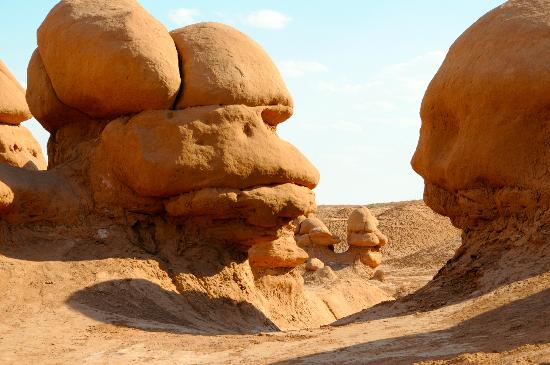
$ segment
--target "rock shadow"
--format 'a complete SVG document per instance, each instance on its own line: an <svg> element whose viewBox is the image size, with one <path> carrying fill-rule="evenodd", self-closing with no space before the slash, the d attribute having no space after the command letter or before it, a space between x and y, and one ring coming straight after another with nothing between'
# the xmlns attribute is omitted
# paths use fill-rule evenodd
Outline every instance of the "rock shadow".
<svg viewBox="0 0 550 365"><path fill-rule="evenodd" d="M486 243L482 248L472 248L476 256L472 257L470 252L459 249L458 253L441 268L434 278L421 288L410 294L394 301L384 302L336 321L332 325L344 325L354 322L367 322L373 320L402 316L419 312L427 312L451 305L460 303L486 294L501 287L537 276L547 272L550 265L550 244L531 244L523 246L507 246L500 241L490 243ZM498 262L503 255L508 258L508 266L502 267Z"/></svg>
<svg viewBox="0 0 550 365"><path fill-rule="evenodd" d="M488 363L499 363L497 355L492 353L508 351L527 344L541 344L548 343L550 336L550 288L538 293L502 306L474 317L448 329L393 338L372 341L338 349L331 351L314 354L274 363L273 365L300 364L410 364L418 361L441 360L452 358L467 353L481 352L486 353Z"/></svg>
<svg viewBox="0 0 550 365"><path fill-rule="evenodd" d="M66 304L81 313L95 320L120 326L135 328L147 331L213 335L220 334L240 334L279 331L278 327L250 303L233 301L227 298L212 298L204 293L196 291L189 291L181 293L167 290L152 282L141 279L125 279L121 280L112 280L96 284L80 290L74 293L66 300Z"/></svg>

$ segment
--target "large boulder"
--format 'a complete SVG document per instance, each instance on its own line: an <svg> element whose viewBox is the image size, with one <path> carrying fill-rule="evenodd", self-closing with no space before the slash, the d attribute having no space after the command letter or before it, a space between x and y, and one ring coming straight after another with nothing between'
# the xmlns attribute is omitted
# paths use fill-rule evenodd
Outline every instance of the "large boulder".
<svg viewBox="0 0 550 365"><path fill-rule="evenodd" d="M511 0L482 17L459 37L450 49L445 60L426 91L421 109L422 124L418 146L411 165L425 180L425 200L433 209L454 219L454 223L462 227L469 226L480 218L489 220L496 211L524 210L527 206L538 206L537 192L550 192L550 155L548 151L550 140L548 97L550 88L550 4L547 0Z"/></svg>
<svg viewBox="0 0 550 365"><path fill-rule="evenodd" d="M194 24L171 32L182 61L183 92L176 105L177 109L208 105L222 105L243 104L249 106L268 106L263 113L264 120L271 125L275 125L289 118L292 114L292 99L275 65L265 51L253 40L239 31L227 25L209 22Z"/></svg>
<svg viewBox="0 0 550 365"><path fill-rule="evenodd" d="M22 126L16 126L12 125L0 124L0 164L5 164L16 167L20 167L31 170L46 170L47 164L42 153L41 148L28 129Z"/></svg>
<svg viewBox="0 0 550 365"><path fill-rule="evenodd" d="M25 91L4 63L0 59L0 123L16 125L31 118L32 116L25 100Z"/></svg>
<svg viewBox="0 0 550 365"><path fill-rule="evenodd" d="M58 98L52 86L51 81L45 68L38 49L33 52L27 70L27 86L26 99L29 107L33 115L41 124L45 129L53 133L59 129L64 125L77 122L93 122L92 118L78 110L62 103Z"/></svg>
<svg viewBox="0 0 550 365"><path fill-rule="evenodd" d="M55 93L61 102L93 118L107 118L154 109L171 109L181 84L177 52L173 41L165 27L150 15L134 0L61 0L49 13L38 30L38 48Z"/></svg>
<svg viewBox="0 0 550 365"><path fill-rule="evenodd" d="M112 167L112 172L127 186L140 195L154 197L168 197L205 188L233 188L240 189L263 185L291 183L309 188L315 187L320 175L313 165L293 146L279 138L261 119L261 110L240 105L223 107L210 106L174 111L148 111L130 118L121 118L110 123L102 133L101 142L104 162Z"/></svg>

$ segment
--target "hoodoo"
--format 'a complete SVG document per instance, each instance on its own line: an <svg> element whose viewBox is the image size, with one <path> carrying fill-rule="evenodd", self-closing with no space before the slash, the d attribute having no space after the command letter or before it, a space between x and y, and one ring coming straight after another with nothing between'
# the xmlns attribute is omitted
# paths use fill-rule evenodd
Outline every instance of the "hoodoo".
<svg viewBox="0 0 550 365"><path fill-rule="evenodd" d="M550 70L548 63L550 56L550 2L517 0L508 2L485 15L460 36L450 49L444 62L427 89L421 108L422 124L418 146L411 165L425 180L424 200L433 210L451 218L454 225L464 230L462 246L455 256L439 274L439 280L453 280L472 287L462 291L465 295L476 289L489 290L495 283L501 284L548 269L549 236L544 228L550 221L550 187L548 180L550 173L550 159L547 151L550 138L548 119L547 95L550 83ZM475 280L464 280L464 275L472 275L475 271Z"/></svg>
<svg viewBox="0 0 550 365"><path fill-rule="evenodd" d="M219 23L200 23L169 32L135 1L62 0L51 10L38 30L38 46L29 63L26 99L34 116L51 134L48 144L48 170L39 174L16 167L45 169L39 152L18 149L5 158L9 165L0 165L0 208L2 220L1 238L7 242L32 241L40 227L64 227L63 240L132 243L160 260L180 294L185 295L191 291L204 294L204 301L221 298L235 304L244 303L277 320L277 326L292 326L290 322L322 324L334 319L328 308L307 300L302 273L306 271L307 250L297 245L294 235L296 218L310 215L316 211L314 188L319 180L319 172L295 147L279 138L276 126L292 116L293 102L279 72L267 54L256 42L237 30ZM320 227L303 228L299 232L328 251L326 246L337 242L319 220ZM12 92L21 105L14 104L6 121L13 123L28 115L22 89L8 76ZM0 126L1 142L21 141L20 148L31 144L20 126ZM319 307L323 315L277 315L278 311L286 313L303 312L310 305Z"/></svg>

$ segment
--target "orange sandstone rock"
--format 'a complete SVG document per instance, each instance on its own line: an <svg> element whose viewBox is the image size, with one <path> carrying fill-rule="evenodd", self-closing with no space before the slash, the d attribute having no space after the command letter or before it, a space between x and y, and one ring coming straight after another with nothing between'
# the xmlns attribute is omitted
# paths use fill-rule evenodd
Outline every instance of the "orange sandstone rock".
<svg viewBox="0 0 550 365"><path fill-rule="evenodd" d="M38 48L55 93L61 102L94 118L115 118L119 116L151 109L171 109L181 84L177 52L173 41L165 27L150 15L134 0L61 0L50 12L38 30Z"/></svg>
<svg viewBox="0 0 550 365"><path fill-rule="evenodd" d="M293 101L284 83L278 70L267 54L257 43L241 32L227 25L209 22L205 23L194 24L171 32L182 61L183 93L175 105L179 109L208 105L224 105L241 104L249 106L265 106L262 116L266 123L275 125L287 119L292 115Z"/></svg>
<svg viewBox="0 0 550 365"><path fill-rule="evenodd" d="M30 112L25 100L25 91L4 63L0 59L0 123L17 125L26 120L31 118Z"/></svg>

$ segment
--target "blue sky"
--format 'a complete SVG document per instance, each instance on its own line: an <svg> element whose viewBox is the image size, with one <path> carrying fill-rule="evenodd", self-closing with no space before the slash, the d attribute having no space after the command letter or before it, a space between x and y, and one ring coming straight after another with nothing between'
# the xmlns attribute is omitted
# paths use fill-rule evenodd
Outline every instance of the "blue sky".
<svg viewBox="0 0 550 365"><path fill-rule="evenodd" d="M499 5L502 0L342 0L338 1L288 0L268 1L236 0L232 1L142 0L141 4L170 30L198 21L220 21L235 26L259 42L278 65L295 100L295 115L279 127L279 135L297 146L321 171L321 181L316 191L319 204L361 204L422 198L423 181L411 170L409 162L416 145L420 123L418 111L425 88L441 63L450 45L467 27L489 10ZM36 45L36 30L50 9L57 1L46 0L0 1L0 56L20 81L26 85L26 66ZM31 129L45 150L48 135L35 120L23 124Z"/></svg>

